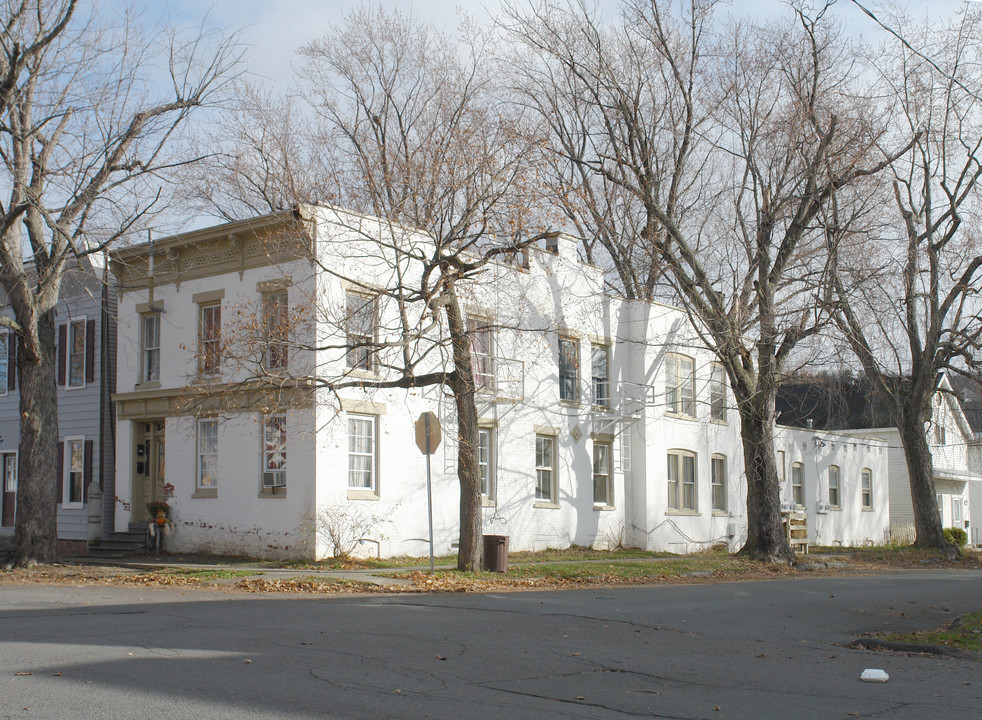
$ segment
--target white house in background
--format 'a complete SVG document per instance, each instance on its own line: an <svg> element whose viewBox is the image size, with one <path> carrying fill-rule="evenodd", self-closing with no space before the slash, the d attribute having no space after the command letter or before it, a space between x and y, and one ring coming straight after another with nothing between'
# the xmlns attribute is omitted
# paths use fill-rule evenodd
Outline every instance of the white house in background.
<svg viewBox="0 0 982 720"><path fill-rule="evenodd" d="M976 448L977 443L964 413L947 377L941 375L938 391L935 395L932 421L925 427L932 456L938 507L943 527L957 527L965 529L971 543L982 544L977 528L982 522L982 470ZM884 440L887 444L891 534L894 539L914 540L914 520L907 467L899 431L895 428L871 428L848 431L858 435L866 435Z"/></svg>
<svg viewBox="0 0 982 720"><path fill-rule="evenodd" d="M837 432L778 426L775 442L779 477L782 489L782 511L807 514L808 539L811 544L826 546L835 545L857 546L883 543L889 540L890 525L889 514L892 501L889 495L888 464L889 450L885 440Z"/></svg>
<svg viewBox="0 0 982 720"><path fill-rule="evenodd" d="M270 556L325 556L331 549L316 529L327 514L379 518L364 531L363 553L425 555L427 531L425 460L414 444L413 422L424 410L438 413L445 439L432 460L436 552L449 552L458 537L455 410L441 388L325 390L292 381L298 377L392 379L389 363L402 348L365 349L397 315L394 300L378 291L389 282L393 267L377 243L379 222L319 207L304 208L191 232L117 252L112 260L120 291L117 407L117 528L146 523L146 502L165 499L172 508L170 549ZM724 544L733 551L746 540L746 491L738 420L721 367L697 341L685 313L665 305L629 301L606 294L601 269L578 262L576 241L562 236L529 250L522 263L495 263L460 287L478 385L484 532L509 536L512 549L617 544L682 552ZM864 513L856 513L866 524L827 541L860 542L875 534ZM276 382L251 382L249 362L264 362ZM289 339L262 330L288 319ZM439 368L441 350L434 349L420 370ZM426 236L408 232L406 242L427 244Z"/></svg>

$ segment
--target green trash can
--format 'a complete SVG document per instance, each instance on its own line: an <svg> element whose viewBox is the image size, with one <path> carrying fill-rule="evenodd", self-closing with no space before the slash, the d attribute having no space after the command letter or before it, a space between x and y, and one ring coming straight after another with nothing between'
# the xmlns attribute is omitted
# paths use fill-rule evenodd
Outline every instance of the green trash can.
<svg viewBox="0 0 982 720"><path fill-rule="evenodd" d="M507 572L508 568L508 555L509 537L502 535L483 535L483 566L484 570L494 572Z"/></svg>

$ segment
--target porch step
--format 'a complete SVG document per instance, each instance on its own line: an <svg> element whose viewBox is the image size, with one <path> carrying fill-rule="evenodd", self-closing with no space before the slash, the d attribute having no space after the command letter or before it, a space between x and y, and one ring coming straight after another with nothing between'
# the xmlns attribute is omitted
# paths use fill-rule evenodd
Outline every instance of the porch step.
<svg viewBox="0 0 982 720"><path fill-rule="evenodd" d="M90 544L88 548L88 554L93 556L110 557L119 557L125 555L142 554L146 552L146 533L131 530L123 532L115 532L104 538L97 544Z"/></svg>

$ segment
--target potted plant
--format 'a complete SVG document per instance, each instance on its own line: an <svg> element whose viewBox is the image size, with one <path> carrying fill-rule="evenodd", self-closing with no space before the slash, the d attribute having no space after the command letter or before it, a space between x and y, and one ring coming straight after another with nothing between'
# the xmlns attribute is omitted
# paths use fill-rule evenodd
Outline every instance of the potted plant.
<svg viewBox="0 0 982 720"><path fill-rule="evenodd" d="M148 502L146 506L152 522L158 525L166 525L169 518L170 507L165 501L156 500Z"/></svg>

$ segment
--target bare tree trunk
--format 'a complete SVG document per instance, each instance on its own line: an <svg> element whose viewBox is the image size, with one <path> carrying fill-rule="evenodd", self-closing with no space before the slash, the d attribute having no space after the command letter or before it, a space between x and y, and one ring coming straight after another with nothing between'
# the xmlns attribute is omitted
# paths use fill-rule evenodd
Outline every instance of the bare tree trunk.
<svg viewBox="0 0 982 720"><path fill-rule="evenodd" d="M36 317L36 335L30 332L29 323L21 322L24 332L19 344L17 359L19 378L20 417L19 472L16 502L16 547L13 561L18 567L57 560L57 454L58 426L55 369L55 331L53 310Z"/></svg>
<svg viewBox="0 0 982 720"><path fill-rule="evenodd" d="M748 536L745 544L739 553L760 560L793 564L795 557L783 533L780 512L780 495L774 449L774 406L776 389L763 390L759 389L751 398L737 398L741 422L741 433L747 483Z"/></svg>
<svg viewBox="0 0 982 720"><path fill-rule="evenodd" d="M911 413L902 411L897 422L903 446L908 472L916 535L915 546L919 547L940 549L952 560L960 555L958 548L945 540L937 504L936 491L933 474L933 460L927 440L921 411Z"/></svg>
<svg viewBox="0 0 982 720"><path fill-rule="evenodd" d="M458 560L457 566L459 570L481 570L483 553L481 516L480 475L477 452L478 446L478 418L475 399L475 387L470 357L470 345L460 308L455 293L451 292L446 308L455 369L450 378L449 386L454 395L458 422L458 477L460 488L460 518Z"/></svg>

